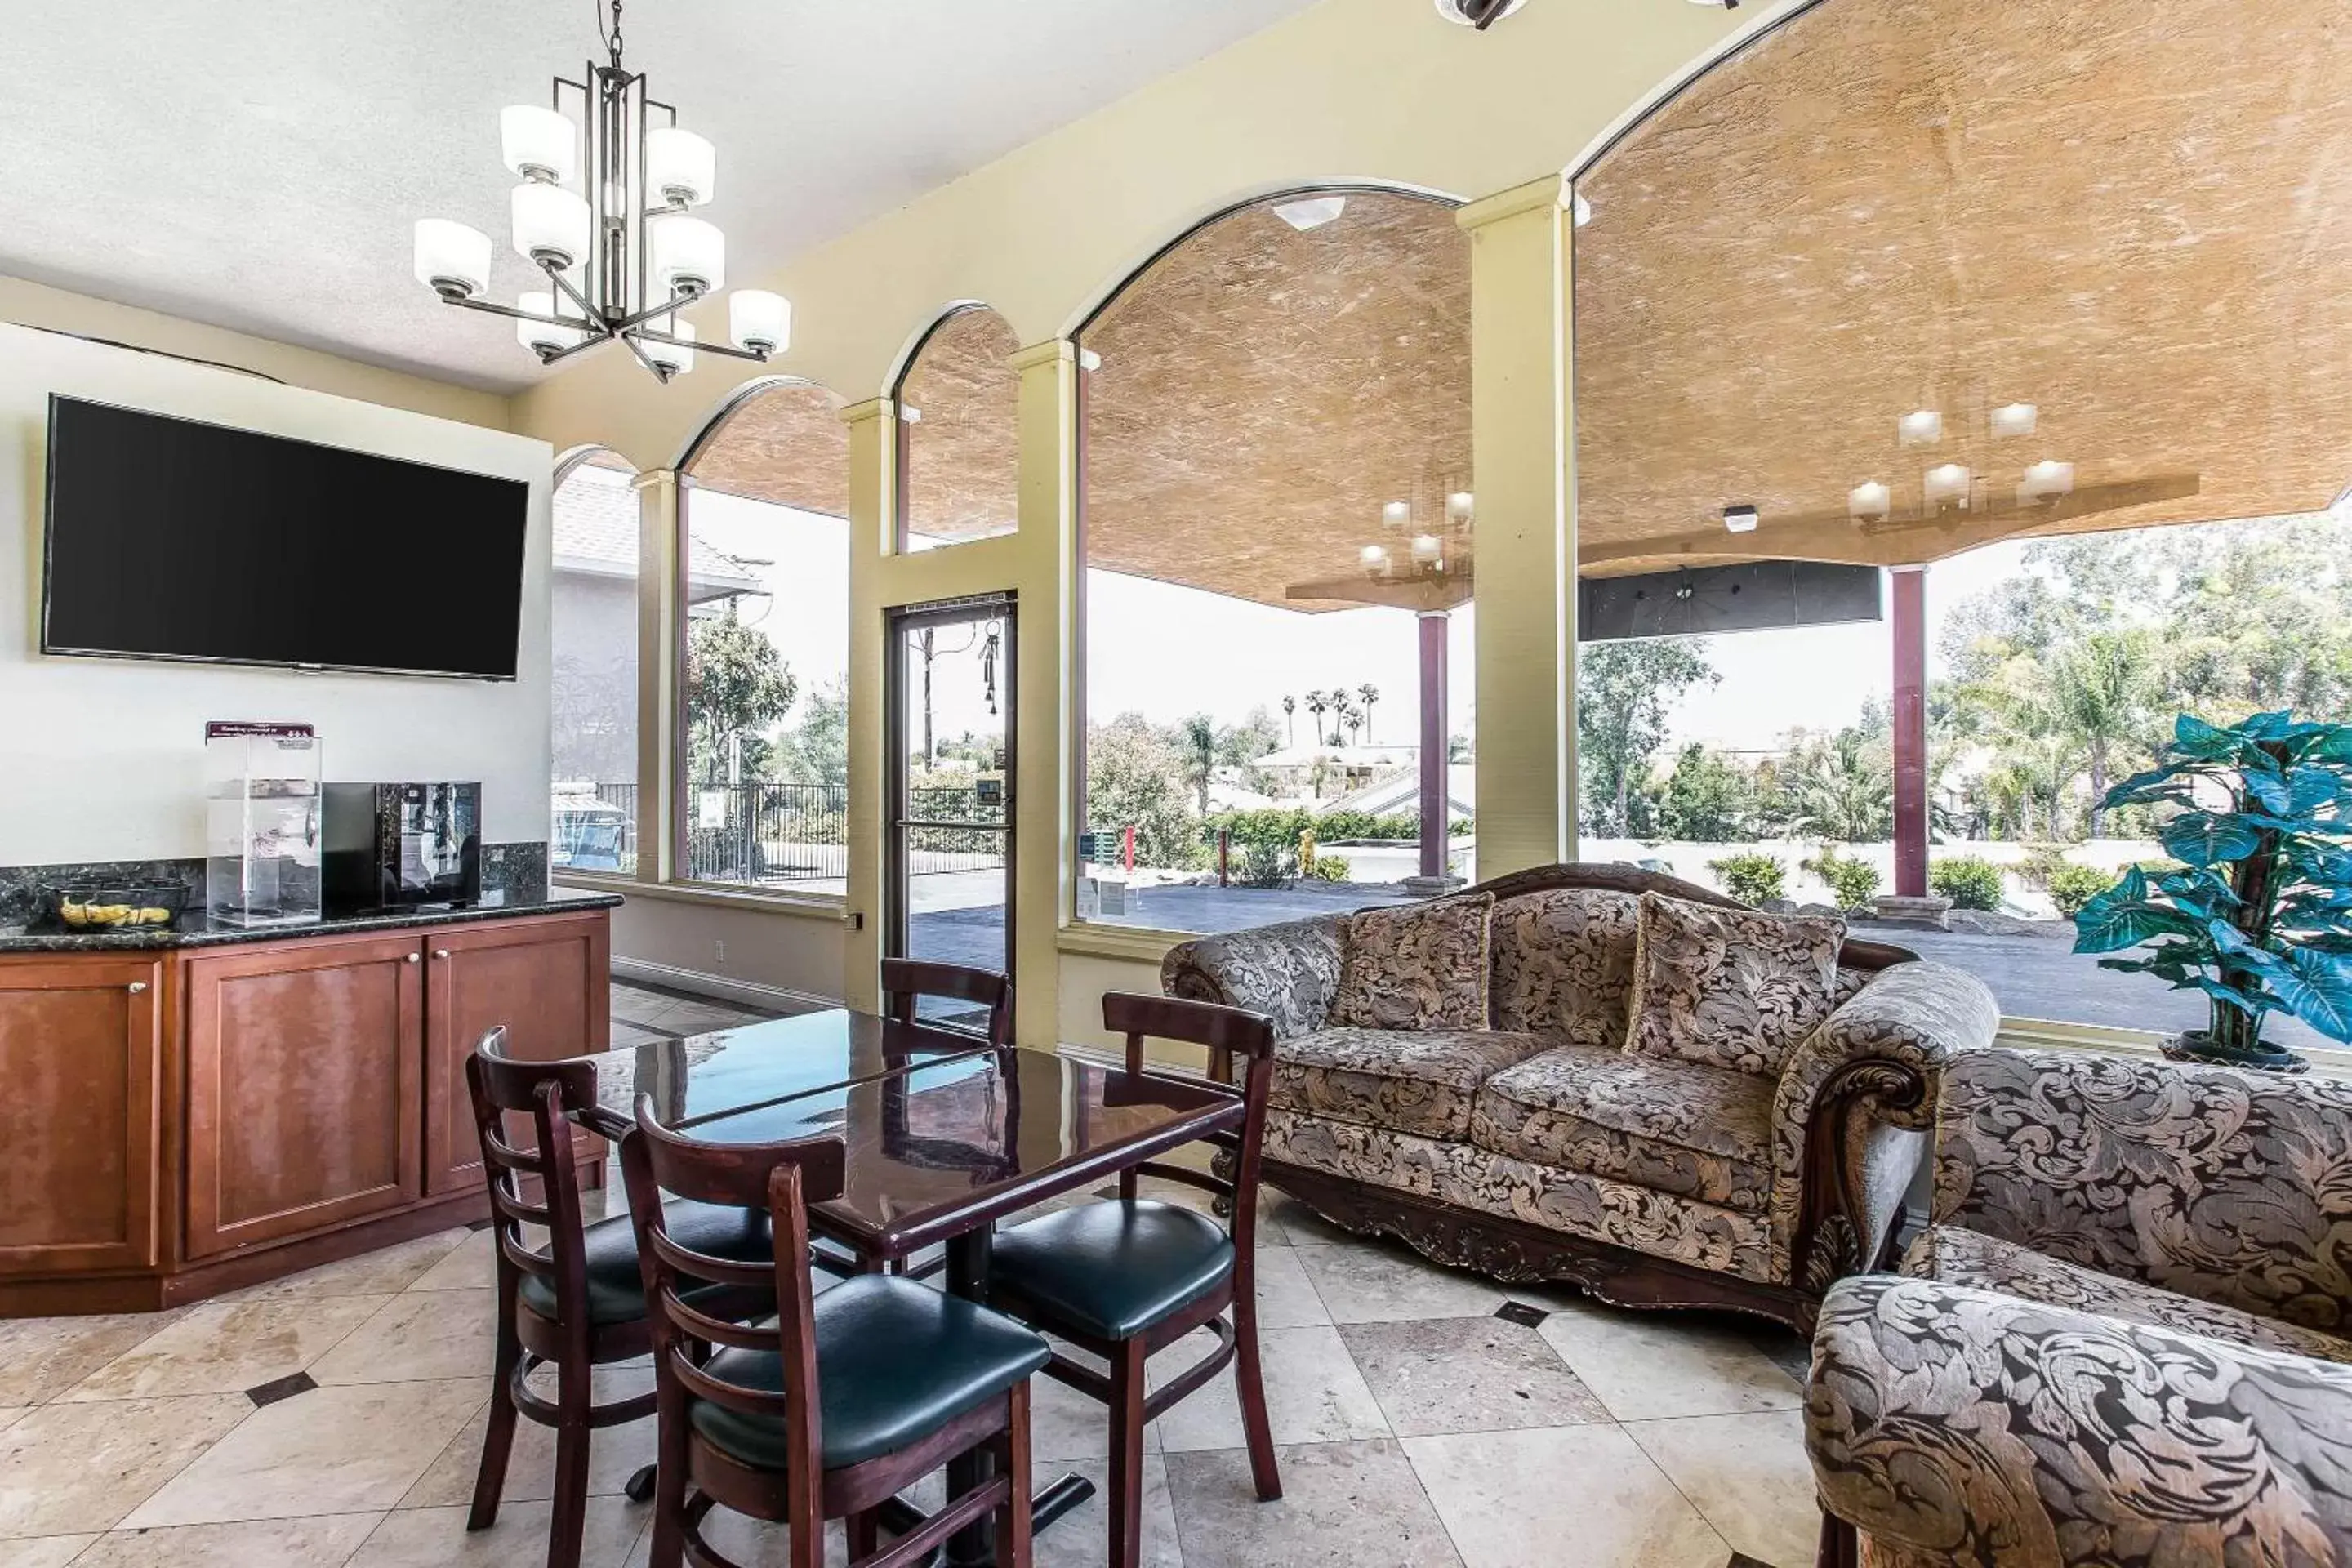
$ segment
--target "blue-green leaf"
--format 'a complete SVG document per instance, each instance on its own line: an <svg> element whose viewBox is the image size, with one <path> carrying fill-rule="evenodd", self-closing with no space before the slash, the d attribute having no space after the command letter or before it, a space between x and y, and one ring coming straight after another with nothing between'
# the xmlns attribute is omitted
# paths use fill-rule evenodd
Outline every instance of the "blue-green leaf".
<svg viewBox="0 0 2352 1568"><path fill-rule="evenodd" d="M2352 763L2352 725L2329 726L2327 732L2307 742L2300 752L2303 760Z"/></svg>
<svg viewBox="0 0 2352 1568"><path fill-rule="evenodd" d="M2284 815L2294 816L2305 816L2336 802L2340 792L2339 781L2328 769L2303 763L2287 771L2288 803Z"/></svg>
<svg viewBox="0 0 2352 1568"><path fill-rule="evenodd" d="M2166 799L2186 799L2189 794L2185 786L2172 783L2187 771L2179 766L2160 766L2130 776L2110 786L2101 804L2103 807L2147 803Z"/></svg>
<svg viewBox="0 0 2352 1568"><path fill-rule="evenodd" d="M2336 1041L2352 1043L2352 957L2302 948L2289 951L2283 975L2268 975L2272 990L2284 1007L2317 1031Z"/></svg>
<svg viewBox="0 0 2352 1568"><path fill-rule="evenodd" d="M2239 736L2184 713L2177 716L2173 748L2185 756L2210 761L2235 757L2243 744Z"/></svg>
<svg viewBox="0 0 2352 1568"><path fill-rule="evenodd" d="M2289 785L2284 773L2277 769L2274 762L2266 766L2250 765L2242 770L2241 777L2247 795L2265 810L2278 816L2288 816L2294 815Z"/></svg>
<svg viewBox="0 0 2352 1568"><path fill-rule="evenodd" d="M2204 867L2218 861L2234 861L2253 854L2261 845L2259 831L2235 817L2200 811L2183 813L2163 826L2159 836L2167 853L2192 867Z"/></svg>
<svg viewBox="0 0 2352 1568"><path fill-rule="evenodd" d="M2292 719L2291 710L2259 712L2249 717L2234 727L2244 736L2258 741L2273 741L2288 737L2300 727Z"/></svg>
<svg viewBox="0 0 2352 1568"><path fill-rule="evenodd" d="M2075 916L2077 936L2073 951L2079 953L2110 952L2138 944L2152 938L2168 934L2189 935L2200 931L2200 922L2193 917L2165 905L2146 900L2145 880L2135 868L2123 882L2095 897Z"/></svg>

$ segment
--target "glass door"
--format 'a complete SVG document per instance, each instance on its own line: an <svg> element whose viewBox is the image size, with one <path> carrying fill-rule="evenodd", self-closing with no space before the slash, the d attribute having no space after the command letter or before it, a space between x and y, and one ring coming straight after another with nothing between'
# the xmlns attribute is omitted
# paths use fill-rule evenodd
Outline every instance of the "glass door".
<svg viewBox="0 0 2352 1568"><path fill-rule="evenodd" d="M889 916L885 950L887 953L1012 973L1011 915L1013 866L1013 600L1006 595L893 611L889 646ZM927 1000L924 1016L962 1022L969 1005Z"/></svg>

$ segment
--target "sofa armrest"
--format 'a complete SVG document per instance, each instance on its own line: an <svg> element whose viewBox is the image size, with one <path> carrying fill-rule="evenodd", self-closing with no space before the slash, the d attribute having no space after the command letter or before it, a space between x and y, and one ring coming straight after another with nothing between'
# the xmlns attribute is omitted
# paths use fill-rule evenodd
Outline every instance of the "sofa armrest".
<svg viewBox="0 0 2352 1568"><path fill-rule="evenodd" d="M1990 1047L1999 1029L2000 1006L1989 989L1972 975L1949 965L1917 961L1891 966L1838 1008L1793 1051L1779 1075L1772 1118L1774 1209L1778 1228L1789 1238L1792 1275L1809 1289L1821 1289L1836 1278L1874 1267L1921 1155L1942 1069L1959 1053Z"/></svg>
<svg viewBox="0 0 2352 1568"><path fill-rule="evenodd" d="M1274 1020L1277 1038L1291 1038L1322 1028L1338 987L1340 971L1340 916L1327 916L1204 937L1180 944L1167 952L1160 969L1165 994L1230 1005L1265 1015Z"/></svg>
<svg viewBox="0 0 2352 1568"><path fill-rule="evenodd" d="M1882 1543L1953 1564L2025 1568L2161 1562L2170 1568L2264 1563L2352 1563L2352 1458L2340 1435L2352 1428L2352 1366L2256 1350L1938 1282L1878 1276L1843 1281L1826 1298L1816 1331L1806 1412L1807 1442L1824 1511Z"/></svg>

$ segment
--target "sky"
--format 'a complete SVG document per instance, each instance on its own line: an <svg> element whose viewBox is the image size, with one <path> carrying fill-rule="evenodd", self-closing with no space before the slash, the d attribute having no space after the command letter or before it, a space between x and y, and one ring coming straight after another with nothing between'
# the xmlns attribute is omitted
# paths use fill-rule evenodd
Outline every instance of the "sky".
<svg viewBox="0 0 2352 1568"><path fill-rule="evenodd" d="M1118 574L1088 573L1087 713L1097 721L1134 710L1162 724L1200 710L1232 724L1262 704L1280 721L1282 696L1337 686L1377 686L1368 739L1386 744L1416 740L1417 654L1413 616L1403 611L1369 608L1315 616ZM1722 677L1718 685L1685 693L1670 718L1670 745L1694 741L1727 750L1771 750L1791 728L1831 729L1853 721L1866 699L1891 694L1889 629L1885 621L1795 630L1730 634L1700 639ZM688 524L694 541L748 561L770 594L744 600L742 615L769 636L806 692L845 674L846 665L848 532L845 521L696 489ZM2021 570L2021 545L1992 545L1928 569L1929 674L1936 674L1942 621L1954 605ZM966 637L941 632L932 676L939 736L991 729L976 647L949 658ZM1454 613L1449 630L1450 731L1475 731L1475 605ZM1311 720L1302 708L1294 718L1298 736L1311 737Z"/></svg>

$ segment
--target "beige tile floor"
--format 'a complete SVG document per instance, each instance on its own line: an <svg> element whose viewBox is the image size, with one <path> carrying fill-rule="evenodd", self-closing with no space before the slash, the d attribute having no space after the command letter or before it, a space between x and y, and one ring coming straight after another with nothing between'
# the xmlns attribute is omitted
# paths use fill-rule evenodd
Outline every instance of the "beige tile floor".
<svg viewBox="0 0 2352 1568"><path fill-rule="evenodd" d="M1286 1495L1277 1503L1255 1501L1229 1382L1211 1385L1161 1419L1148 1437L1146 1533L1150 1568L1704 1568L1811 1563L1819 1522L1801 1444L1797 1340L1721 1318L1616 1312L1559 1291L1507 1289L1339 1232L1276 1194L1261 1208L1260 1287L1269 1400ZM491 1259L488 1232L456 1229L221 1300L159 1315L0 1321L0 1568L532 1568L542 1560L552 1444L523 1424L498 1525L477 1536L463 1530L488 1395ZM648 1423L603 1435L592 1472L585 1568L640 1568L647 1553L647 1510L619 1495L630 1471L652 1457ZM1041 1472L1103 1472L1100 1408L1039 1379L1034 1438ZM1099 1499L1038 1538L1042 1568L1094 1568L1104 1561ZM781 1533L733 1520L713 1530L749 1568L776 1560ZM646 1386L638 1366L600 1373L600 1396ZM1191 1345L1172 1347L1154 1373L1180 1371Z"/></svg>

